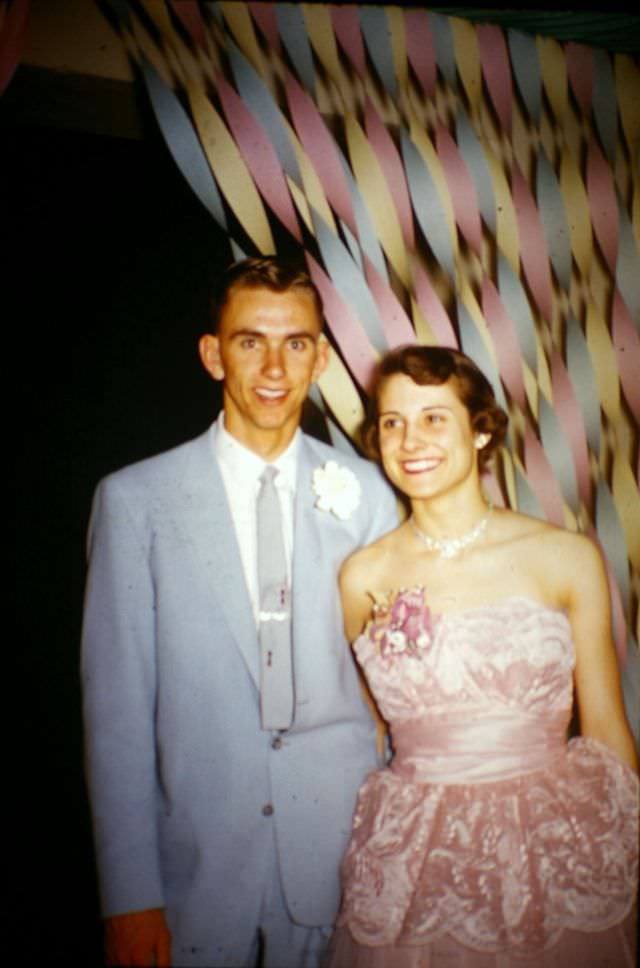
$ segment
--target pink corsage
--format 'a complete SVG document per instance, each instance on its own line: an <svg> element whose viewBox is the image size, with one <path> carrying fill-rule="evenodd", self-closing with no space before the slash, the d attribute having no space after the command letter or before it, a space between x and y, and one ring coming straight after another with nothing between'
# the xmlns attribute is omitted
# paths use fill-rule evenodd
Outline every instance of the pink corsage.
<svg viewBox="0 0 640 968"><path fill-rule="evenodd" d="M432 643L434 631L434 622L430 610L424 601L425 591L422 586L415 586L412 590L401 589L392 601L376 602L373 607L373 615L369 625L368 633L371 641L377 644L382 658L389 660L405 655L421 658L423 653Z"/></svg>

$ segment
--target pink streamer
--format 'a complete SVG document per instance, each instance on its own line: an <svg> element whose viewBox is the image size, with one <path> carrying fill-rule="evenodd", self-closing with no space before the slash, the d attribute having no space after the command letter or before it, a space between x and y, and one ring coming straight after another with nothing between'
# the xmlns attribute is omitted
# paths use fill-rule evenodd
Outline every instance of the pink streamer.
<svg viewBox="0 0 640 968"><path fill-rule="evenodd" d="M612 315L612 331L613 343L617 359L617 366L623 391L636 422L640 425L640 337L626 306L617 288L613 294Z"/></svg>
<svg viewBox="0 0 640 968"><path fill-rule="evenodd" d="M387 283L380 275L370 260L365 257L365 269L368 286L378 307L379 314L382 320L385 337L390 350L402 345L414 344L416 340L414 329L404 309L395 294Z"/></svg>
<svg viewBox="0 0 640 968"><path fill-rule="evenodd" d="M474 185L465 162L449 132L439 121L436 130L436 144L453 206L456 221L468 243L479 258L481 257L482 233L478 202Z"/></svg>
<svg viewBox="0 0 640 968"><path fill-rule="evenodd" d="M248 5L249 11L265 37L269 45L274 51L279 52L281 46L275 5L270 3L258 2L250 2Z"/></svg>
<svg viewBox="0 0 640 968"><path fill-rule="evenodd" d="M217 83L219 96L232 133L259 190L276 215L299 243L302 239L294 208L278 157L266 133L232 87L220 76Z"/></svg>
<svg viewBox="0 0 640 968"><path fill-rule="evenodd" d="M555 408L560 422L571 446L580 497L588 508L591 494L591 484L588 445L582 412L576 397L571 380L561 355L554 349L551 356L551 375Z"/></svg>
<svg viewBox="0 0 640 968"><path fill-rule="evenodd" d="M406 44L408 59L415 72L426 95L430 97L435 96L436 78L436 58L427 11L423 10L405 10L404 14L405 20Z"/></svg>
<svg viewBox="0 0 640 968"><path fill-rule="evenodd" d="M361 32L357 6L339 6L331 4L329 8L335 35L352 62L359 76L364 80L366 72L366 60L364 44Z"/></svg>
<svg viewBox="0 0 640 968"><path fill-rule="evenodd" d="M592 138L588 147L587 164L587 190L592 220L598 242L611 273L615 276L618 247L618 209L610 166L603 156L596 141Z"/></svg>
<svg viewBox="0 0 640 968"><path fill-rule="evenodd" d="M545 236L535 201L517 164L514 162L512 174L512 191L519 231L521 255L524 272L532 295L540 311L547 322L551 324L553 312L553 303L551 277L548 251Z"/></svg>
<svg viewBox="0 0 640 968"><path fill-rule="evenodd" d="M171 7L175 15L181 20L189 35L199 46L204 48L206 45L206 33L205 26L200 13L197 0L172 0Z"/></svg>
<svg viewBox="0 0 640 968"><path fill-rule="evenodd" d="M0 39L0 95L4 92L11 80L20 61L22 53L30 7L30 0L15 0L6 11Z"/></svg>
<svg viewBox="0 0 640 968"><path fill-rule="evenodd" d="M407 184L404 166L394 142L387 129L381 121L370 100L367 98L365 114L366 130L367 136L381 166L398 215L404 242L410 250L414 250L415 242L411 202Z"/></svg>
<svg viewBox="0 0 640 968"><path fill-rule="evenodd" d="M359 237L351 202L351 196L334 140L312 99L306 94L291 74L287 71L285 79L285 86L292 118L300 140L312 161L327 198L333 210L347 225L354 236Z"/></svg>
<svg viewBox="0 0 640 968"><path fill-rule="evenodd" d="M487 88L503 128L507 133L511 133L513 93L512 75L508 51L503 30L499 26L483 25L477 25L476 32L478 40L481 65Z"/></svg>
<svg viewBox="0 0 640 968"><path fill-rule="evenodd" d="M482 283L482 308L493 342L499 366L500 375L503 379L512 398L524 409L526 401L521 359L521 353L513 323L503 305L498 292L492 281L485 276Z"/></svg>
<svg viewBox="0 0 640 968"><path fill-rule="evenodd" d="M353 315L349 307L341 298L332 282L320 265L308 251L306 257L310 274L321 295L325 317L344 359L355 378L365 392L370 389L376 362L371 346L360 323Z"/></svg>
<svg viewBox="0 0 640 968"><path fill-rule="evenodd" d="M569 42L566 47L566 57L568 76L576 98L584 115L588 116L591 111L594 75L593 52L592 48L579 43Z"/></svg>
<svg viewBox="0 0 640 968"><path fill-rule="evenodd" d="M528 479L534 493L548 521L564 528L564 520L562 496L551 467L542 446L529 425L527 425L524 438L525 452L525 465Z"/></svg>
<svg viewBox="0 0 640 968"><path fill-rule="evenodd" d="M417 260L414 263L414 280L416 300L421 311L437 338L440 346L458 349L458 340L448 315L435 291L427 274Z"/></svg>

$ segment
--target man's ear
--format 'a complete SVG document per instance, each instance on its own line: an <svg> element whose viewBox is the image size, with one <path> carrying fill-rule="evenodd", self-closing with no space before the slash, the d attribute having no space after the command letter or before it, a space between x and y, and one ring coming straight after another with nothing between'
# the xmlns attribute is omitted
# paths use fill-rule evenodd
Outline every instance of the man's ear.
<svg viewBox="0 0 640 968"><path fill-rule="evenodd" d="M204 367L214 380L220 381L224 379L225 374L221 359L220 352L219 341L218 337L212 334L205 334L200 338L198 346L200 358Z"/></svg>
<svg viewBox="0 0 640 968"><path fill-rule="evenodd" d="M321 332L316 345L316 361L314 366L312 378L314 382L319 378L328 366L330 354L332 350L331 345L325 335Z"/></svg>

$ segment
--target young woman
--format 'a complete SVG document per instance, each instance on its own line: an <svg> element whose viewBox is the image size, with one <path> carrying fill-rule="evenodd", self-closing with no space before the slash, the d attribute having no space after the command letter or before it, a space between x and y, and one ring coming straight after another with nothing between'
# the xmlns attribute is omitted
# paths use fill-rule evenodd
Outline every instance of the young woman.
<svg viewBox="0 0 640 968"><path fill-rule="evenodd" d="M465 355L445 348L408 347L388 355L381 364L367 435L393 485L410 500L411 515L401 527L347 559L340 576L347 633L384 718L389 722L394 754L389 767L371 774L360 792L351 842L343 863L343 904L332 947L331 968L505 968L515 966L618 968L634 965L634 918L638 857L638 789L636 749L625 716L615 652L610 633L610 607L605 569L597 547L587 538L513 511L491 506L480 480L492 452L503 442L507 421L486 378ZM582 736L566 742L575 689Z"/></svg>

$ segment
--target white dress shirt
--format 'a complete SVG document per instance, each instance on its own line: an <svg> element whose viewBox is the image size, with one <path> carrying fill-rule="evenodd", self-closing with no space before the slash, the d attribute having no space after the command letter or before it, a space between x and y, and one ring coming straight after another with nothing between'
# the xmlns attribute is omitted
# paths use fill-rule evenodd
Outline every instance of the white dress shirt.
<svg viewBox="0 0 640 968"><path fill-rule="evenodd" d="M259 597L257 567L257 542L256 501L260 485L260 477L268 463L243 445L225 429L223 411L219 416L215 425L214 446L230 508L248 590L257 625L259 612ZM288 578L291 585L294 527L294 506L299 436L298 429L287 449L271 464L280 471L275 480L275 485L281 504Z"/></svg>

